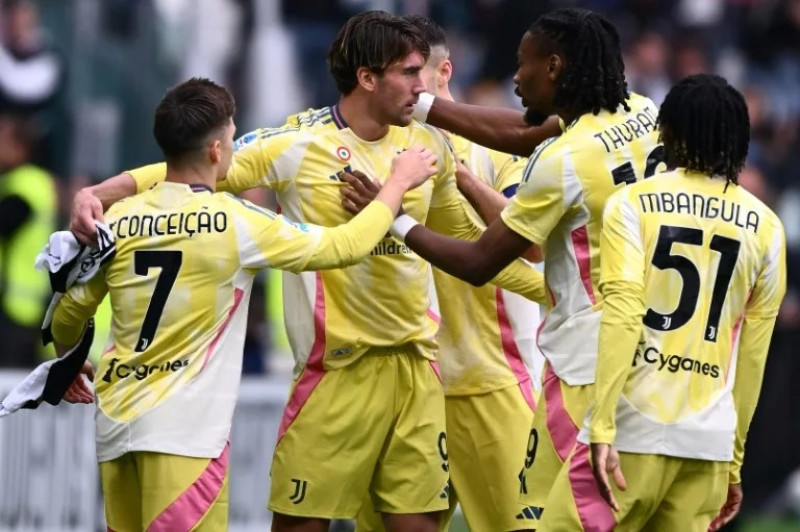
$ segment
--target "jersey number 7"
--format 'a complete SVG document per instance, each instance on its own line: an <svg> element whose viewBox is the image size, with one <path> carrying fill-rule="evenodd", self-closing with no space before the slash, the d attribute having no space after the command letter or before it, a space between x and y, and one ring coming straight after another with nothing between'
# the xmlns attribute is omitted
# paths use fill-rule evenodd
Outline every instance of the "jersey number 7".
<svg viewBox="0 0 800 532"><path fill-rule="evenodd" d="M703 245L703 233L702 229L663 225L659 231L659 235L652 261L653 266L661 270L675 269L682 278L682 287L677 308L669 314L662 314L649 307L643 321L649 329L669 331L677 329L686 324L694 315L700 290L700 275L696 265L685 256L671 254L673 242L699 246ZM716 342L722 308L735 267L741 245L738 240L714 234L711 239L709 248L721 255L714 284L704 336L706 341Z"/></svg>
<svg viewBox="0 0 800 532"><path fill-rule="evenodd" d="M136 345L135 352L144 352L152 342L158 326L162 313L170 292L173 287L182 263L182 252L171 250L160 251L152 250L140 250L134 252L134 270L136 275L147 276L151 268L161 268L156 283L154 291L147 309L140 334Z"/></svg>

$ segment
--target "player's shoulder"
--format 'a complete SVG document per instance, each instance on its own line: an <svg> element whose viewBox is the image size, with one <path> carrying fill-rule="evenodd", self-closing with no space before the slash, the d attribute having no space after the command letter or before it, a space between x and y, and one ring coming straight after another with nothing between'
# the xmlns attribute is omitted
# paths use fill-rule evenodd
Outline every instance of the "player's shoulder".
<svg viewBox="0 0 800 532"><path fill-rule="evenodd" d="M455 148L449 138L438 128L428 124L418 121L414 119L409 126L400 129L404 130L408 136L409 143L418 143L434 147L446 146L450 151L455 152Z"/></svg>
<svg viewBox="0 0 800 532"><path fill-rule="evenodd" d="M234 144L234 149L238 151L249 146L258 145L264 142L279 142L283 144L290 144L306 142L324 134L338 130L331 106L319 109L311 109L289 116L283 125L275 127L258 128L239 137Z"/></svg>
<svg viewBox="0 0 800 532"><path fill-rule="evenodd" d="M218 192L212 195L212 201L218 204L220 208L232 214L247 219L254 216L260 218L267 218L271 220L277 217L277 214L269 210L256 205L249 201L234 195L228 192Z"/></svg>
<svg viewBox="0 0 800 532"><path fill-rule="evenodd" d="M495 168L501 168L507 164L512 163L516 163L523 165L527 162L527 158L512 154L502 152L487 148L485 148L487 155L492 162Z"/></svg>
<svg viewBox="0 0 800 532"><path fill-rule="evenodd" d="M650 112L657 114L658 106L649 98L643 95L637 93L631 92L626 102L630 109L629 113Z"/></svg>
<svg viewBox="0 0 800 532"><path fill-rule="evenodd" d="M782 234L784 230L782 222L777 214L765 203L741 185L736 185L736 192L740 199L740 202L744 203L747 209L758 214L761 226L770 228L770 232L779 232Z"/></svg>
<svg viewBox="0 0 800 532"><path fill-rule="evenodd" d="M141 210L142 206L147 203L147 200L154 195L153 186L141 193L121 199L112 204L106 211L104 216L107 220L109 219L114 220L131 213L135 213Z"/></svg>

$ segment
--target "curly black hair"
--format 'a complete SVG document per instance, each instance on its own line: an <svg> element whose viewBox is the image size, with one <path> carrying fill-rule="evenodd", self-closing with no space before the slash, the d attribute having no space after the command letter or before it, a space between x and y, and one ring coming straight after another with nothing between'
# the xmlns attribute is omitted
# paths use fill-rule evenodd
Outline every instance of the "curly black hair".
<svg viewBox="0 0 800 532"><path fill-rule="evenodd" d="M708 74L699 74L685 78L674 86L667 95L660 109L658 120L669 163L708 174L724 176L729 183L738 184L738 175L745 163L750 139L750 126L748 110L743 96L722 77Z"/></svg>

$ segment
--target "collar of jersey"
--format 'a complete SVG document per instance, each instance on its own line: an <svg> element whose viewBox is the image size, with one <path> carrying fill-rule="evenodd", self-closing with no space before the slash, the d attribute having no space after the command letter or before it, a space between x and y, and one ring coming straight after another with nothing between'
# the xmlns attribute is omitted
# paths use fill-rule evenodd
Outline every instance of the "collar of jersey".
<svg viewBox="0 0 800 532"><path fill-rule="evenodd" d="M349 128L349 126L341 114L340 109L338 103L330 107L333 120L338 129L345 129Z"/></svg>
<svg viewBox="0 0 800 532"><path fill-rule="evenodd" d="M156 184L156 185L164 187L179 187L183 188L188 187L191 191L195 193L208 192L214 193L213 189L206 185L201 183L195 183L189 184L185 183L181 183L170 181L162 181Z"/></svg>

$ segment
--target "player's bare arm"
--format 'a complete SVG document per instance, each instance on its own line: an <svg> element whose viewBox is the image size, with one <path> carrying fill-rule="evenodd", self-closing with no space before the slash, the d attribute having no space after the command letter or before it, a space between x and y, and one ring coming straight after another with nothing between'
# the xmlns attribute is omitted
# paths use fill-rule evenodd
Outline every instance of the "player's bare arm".
<svg viewBox="0 0 800 532"><path fill-rule="evenodd" d="M509 228L498 217L488 228L477 241L472 242L441 235L421 225L414 226L405 237L405 244L432 264L443 271L476 286L482 286L491 280L503 269L533 246L531 242ZM378 192L378 185L358 171L353 174L343 173L342 178L350 186L342 190L343 205L349 212L356 214L369 204Z"/></svg>
<svg viewBox="0 0 800 532"><path fill-rule="evenodd" d="M122 173L95 185L81 189L75 196L72 207L70 223L70 229L80 241L86 244L92 244L96 238L95 220L102 221L104 211L111 205L117 201L136 194L136 184L133 178L127 173Z"/></svg>
<svg viewBox="0 0 800 532"><path fill-rule="evenodd" d="M440 98L435 98L425 121L430 124L462 136L474 142L492 149L521 156L529 156L538 145L546 139L561 134L561 129L557 117L551 117L540 126L533 126L526 124L523 112L499 107L479 106L455 102Z"/></svg>
<svg viewBox="0 0 800 532"><path fill-rule="evenodd" d="M498 219L490 225L477 241L471 242L445 236L432 231L421 225L415 225L405 236L406 245L433 265L445 272L476 286L483 286L532 246L531 242L507 227L503 221Z"/></svg>
<svg viewBox="0 0 800 532"><path fill-rule="evenodd" d="M500 214L508 203L508 198L475 176L463 162L457 161L456 181L458 189L476 211L487 226L500 218ZM521 257L533 262L540 262L543 258L539 246L533 245Z"/></svg>

